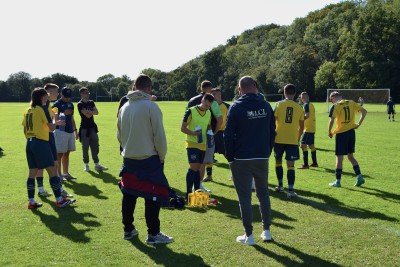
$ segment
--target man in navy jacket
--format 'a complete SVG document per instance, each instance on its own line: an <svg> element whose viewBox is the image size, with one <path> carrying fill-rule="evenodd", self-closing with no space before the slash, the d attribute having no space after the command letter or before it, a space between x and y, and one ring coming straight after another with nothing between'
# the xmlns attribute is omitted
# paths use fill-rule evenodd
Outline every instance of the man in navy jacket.
<svg viewBox="0 0 400 267"><path fill-rule="evenodd" d="M232 104L228 112L227 118L227 122L224 134L224 141L226 153L226 157L229 162L236 191L238 196L245 234L236 238L237 242L243 243L249 245L254 245L255 243L253 234L251 197L252 191L252 181L254 177L256 188L256 194L260 204L260 211L262 219L262 229L261 238L265 241L271 240L270 226L271 224L271 209L268 188L268 160L273 147L275 134L275 120L273 111L270 104L266 102L262 94L258 94L257 85L253 78L249 76L244 76L239 81L239 92L241 96Z"/></svg>

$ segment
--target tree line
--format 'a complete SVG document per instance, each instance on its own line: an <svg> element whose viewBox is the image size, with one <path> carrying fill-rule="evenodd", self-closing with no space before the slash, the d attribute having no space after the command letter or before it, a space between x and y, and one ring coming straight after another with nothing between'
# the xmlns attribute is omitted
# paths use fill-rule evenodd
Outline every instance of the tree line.
<svg viewBox="0 0 400 267"><path fill-rule="evenodd" d="M154 69L146 69L141 72L150 76L154 83L154 93L158 96L164 96L171 100L186 100L198 93L198 86L202 80L207 79L222 89L225 99L232 99L235 95L238 79L244 75L251 75L257 81L260 91L265 94L279 93L286 83L294 83L299 91L307 91L314 101L325 101L327 88L390 88L392 97L397 101L400 96L400 0L375 0L359 1L355 0L328 5L322 9L311 12L305 17L295 19L291 25L283 26L272 24L259 26L232 37L225 44L214 48L170 72L164 72ZM19 72L10 75L6 81L0 81L0 101L29 101L32 88L51 82L73 89L73 96L79 97L78 91L81 86L88 87L92 94L99 101L117 100L130 90L133 82L128 76L116 77L110 73L99 77L96 82L80 81L74 77L58 73L42 78L32 78L29 73Z"/></svg>

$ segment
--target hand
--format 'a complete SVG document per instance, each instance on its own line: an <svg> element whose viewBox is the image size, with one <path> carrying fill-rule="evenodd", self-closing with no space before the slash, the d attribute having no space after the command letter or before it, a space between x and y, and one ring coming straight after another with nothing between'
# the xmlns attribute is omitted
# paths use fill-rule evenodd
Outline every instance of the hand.
<svg viewBox="0 0 400 267"><path fill-rule="evenodd" d="M198 136L202 134L202 131L200 130L196 131L195 130L193 135Z"/></svg>
<svg viewBox="0 0 400 267"><path fill-rule="evenodd" d="M358 129L360 126L360 124L356 124L355 128L353 129Z"/></svg>
<svg viewBox="0 0 400 267"><path fill-rule="evenodd" d="M75 140L78 140L79 138L79 136L77 131L73 132L75 133Z"/></svg>
<svg viewBox="0 0 400 267"><path fill-rule="evenodd" d="M56 122L55 120L55 125L61 126L65 126L66 122L65 124L65 120L57 120Z"/></svg>
<svg viewBox="0 0 400 267"><path fill-rule="evenodd" d="M332 132L329 132L328 134L329 138L332 138L333 135Z"/></svg>

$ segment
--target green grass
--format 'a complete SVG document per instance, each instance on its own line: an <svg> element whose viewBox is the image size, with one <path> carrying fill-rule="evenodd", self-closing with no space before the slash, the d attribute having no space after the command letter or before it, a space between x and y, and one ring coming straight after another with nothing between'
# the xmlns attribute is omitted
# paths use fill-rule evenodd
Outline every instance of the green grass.
<svg viewBox="0 0 400 267"><path fill-rule="evenodd" d="M104 173L83 172L81 146L77 142L77 151L71 154L70 171L79 179L64 184L65 188L77 198L75 208L55 209L54 197L43 200L44 206L35 212L27 209L26 180L28 172L25 156L25 140L21 128L22 114L27 104L0 103L0 145L4 150L4 155L0 157L0 245L0 266L45 266L54 265L97 266L299 266L400 266L399 256L400 246L400 200L398 163L400 145L399 141L400 123L387 121L384 105L364 105L369 112L363 125L357 131L356 157L367 182L360 188L354 187L355 177L349 161L344 162L342 188L330 188L327 183L334 181L334 140L327 137L327 108L325 103L317 103L317 130L316 137L317 155L320 167L308 170L296 170L296 188L299 199L288 201L284 195L272 191L277 182L274 170L274 159L270 160L270 191L272 210L272 222L271 231L275 242L263 243L259 237L261 225L257 202L254 194L254 231L257 244L254 248L235 243L235 238L243 233L236 193L230 179L230 172L225 159L220 155L215 156L219 162L214 168L214 181L205 185L214 191L213 197L223 204L208 209L162 210L160 215L162 231L175 238L175 242L165 246L150 246L145 243L147 229L144 218L143 200L138 201L135 224L139 231L139 237L130 242L122 239L121 206L121 194L117 186L119 169L122 161L116 139L116 115L117 103L98 103L100 115L96 117L100 132L100 162L110 169ZM168 143L168 152L166 160L166 173L171 185L182 195L185 188L185 177L188 166L184 144L184 136L179 130L186 102L158 102L163 111ZM45 187L50 190L46 174Z"/></svg>

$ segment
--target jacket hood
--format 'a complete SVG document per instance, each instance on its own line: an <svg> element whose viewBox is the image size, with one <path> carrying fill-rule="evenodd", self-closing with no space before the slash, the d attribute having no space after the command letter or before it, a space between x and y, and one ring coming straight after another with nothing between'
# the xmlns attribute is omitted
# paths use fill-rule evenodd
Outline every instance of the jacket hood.
<svg viewBox="0 0 400 267"><path fill-rule="evenodd" d="M255 105L254 101L256 101L256 103L261 105L263 103L266 101L264 97L265 96L260 93L256 94L252 93L250 93L242 96L235 101L236 102L241 105L249 109L251 109L255 107Z"/></svg>
<svg viewBox="0 0 400 267"><path fill-rule="evenodd" d="M148 94L144 92L139 90L134 90L136 91L130 91L127 95L127 99L131 101L146 100L151 100L151 95Z"/></svg>

